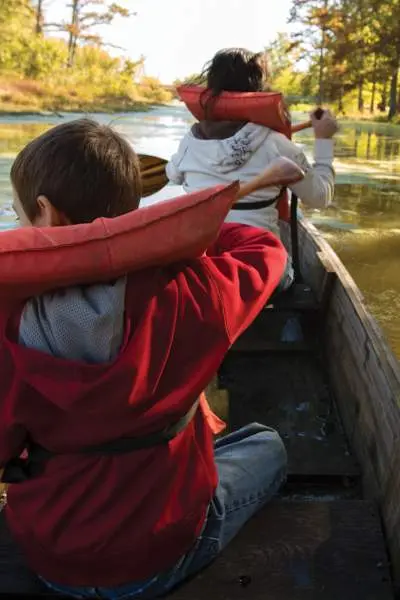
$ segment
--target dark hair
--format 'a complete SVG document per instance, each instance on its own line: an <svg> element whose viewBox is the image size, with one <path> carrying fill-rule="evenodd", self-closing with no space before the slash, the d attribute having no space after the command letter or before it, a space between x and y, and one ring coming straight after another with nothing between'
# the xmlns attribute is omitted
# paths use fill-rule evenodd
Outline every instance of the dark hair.
<svg viewBox="0 0 400 600"><path fill-rule="evenodd" d="M16 157L11 170L11 180L25 212L31 222L36 218L38 209L37 200L38 195L45 195L55 208L61 212L74 224L90 222L99 217L114 217L138 208L141 194L141 182L139 161L130 144L109 127L88 119L79 119L53 128L33 140Z"/></svg>
<svg viewBox="0 0 400 600"><path fill-rule="evenodd" d="M207 82L207 87L216 94L226 91L249 92L254 92L263 91L267 75L266 55L262 53L253 53L245 49L237 48L220 50L206 66L204 72Z"/></svg>
<svg viewBox="0 0 400 600"><path fill-rule="evenodd" d="M231 48L222 50L216 53L212 60L206 65L202 72L201 79L206 82L207 92L202 99L202 104L206 111L206 114L211 112L212 106L215 99L224 91L249 92L259 92L264 90L268 73L267 59L265 53L254 53L242 48Z"/></svg>

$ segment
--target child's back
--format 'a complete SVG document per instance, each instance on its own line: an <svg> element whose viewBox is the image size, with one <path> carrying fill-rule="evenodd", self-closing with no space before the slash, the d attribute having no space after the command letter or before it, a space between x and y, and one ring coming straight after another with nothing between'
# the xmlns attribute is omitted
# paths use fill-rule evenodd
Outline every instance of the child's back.
<svg viewBox="0 0 400 600"><path fill-rule="evenodd" d="M0 407L0 469L28 448L32 466L44 450L51 452L43 470L9 486L7 520L31 567L57 590L71 594L97 597L111 593L103 587L129 590L158 585L148 597L156 597L188 574L182 557L198 547L202 557L191 555L192 572L214 558L209 540L218 537L222 548L244 523L272 495L284 477L286 459L283 445L277 433L261 425L234 434L235 453L231 457L228 435L222 449L214 449L203 392L233 341L253 320L275 288L284 270L287 255L281 243L269 233L236 225L224 226L217 241L203 257L184 263L134 272L105 284L71 287L28 300L25 304L0 305L0 361L2 365ZM14 206L23 225L54 226L91 221L100 216L114 217L136 209L139 203L140 181L137 158L129 145L110 129L84 119L54 128L27 146L16 159L11 174L15 193ZM115 453L103 447L128 438L137 442L137 448ZM231 503L239 503L235 522L223 529ZM194 544L202 529L202 539L209 549ZM214 519L213 510L216 505L225 512ZM249 493L257 502L243 501ZM171 438L163 433L175 430Z"/></svg>
<svg viewBox="0 0 400 600"><path fill-rule="evenodd" d="M317 138L314 147L315 163L312 168L302 151L282 134L257 124L229 121L205 120L195 124L182 140L178 150L167 166L167 174L171 182L182 185L186 192L192 192L205 186L229 182L239 179L247 182L260 172L274 159L280 156L289 158L298 164L306 173L306 178L290 187L307 205L317 208L325 207L332 200L334 187L333 156L333 143L331 137L336 129L335 120L326 112L321 121L314 120ZM262 90L266 73L261 57L242 50L234 50L218 52L207 69L208 88L212 91L208 113L212 114L212 103L221 91L233 91L254 92ZM279 188L267 188L247 197L241 203L241 209L232 210L228 216L228 222L236 222L266 228L279 235L277 201L281 192Z"/></svg>

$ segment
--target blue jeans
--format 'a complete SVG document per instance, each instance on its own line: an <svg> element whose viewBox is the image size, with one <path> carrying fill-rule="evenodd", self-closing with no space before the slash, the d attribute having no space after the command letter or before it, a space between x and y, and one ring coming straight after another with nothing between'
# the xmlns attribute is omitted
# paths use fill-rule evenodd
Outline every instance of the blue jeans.
<svg viewBox="0 0 400 600"><path fill-rule="evenodd" d="M285 291L289 289L293 283L294 279L294 271L290 255L288 255L285 270L278 285L275 289L273 293L268 301L268 304L274 300L276 296Z"/></svg>
<svg viewBox="0 0 400 600"><path fill-rule="evenodd" d="M253 423L218 440L215 444L215 457L219 478L218 487L209 508L202 532L191 550L179 560L177 564L166 573L162 573L147 581L128 584L114 588L90 587L77 588L59 585L44 581L48 587L57 592L77 598L102 598L114 600L143 599L149 600L160 596L168 592L187 578L193 575L213 561L252 516L266 504L277 491L286 477L287 456L282 440L274 430L265 426Z"/></svg>

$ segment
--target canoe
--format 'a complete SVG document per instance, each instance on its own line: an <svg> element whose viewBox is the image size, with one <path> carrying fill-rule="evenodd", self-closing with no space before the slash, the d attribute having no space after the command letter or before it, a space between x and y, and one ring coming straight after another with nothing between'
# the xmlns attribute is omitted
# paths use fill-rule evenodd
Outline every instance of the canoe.
<svg viewBox="0 0 400 600"><path fill-rule="evenodd" d="M265 308L228 354L207 394L215 409L228 420L231 430L251 421L259 421L277 428L283 437L288 453L288 479L280 494L250 522L211 566L171 595L175 600L238 600L250 597L254 600L392 600L400 586L400 414L400 365L389 348L382 332L365 305L360 291L334 251L311 224L304 220L299 223L300 262L306 285L300 285ZM24 564L8 535L3 520L0 527L0 593L44 594L42 586ZM291 339L283 335L289 323L300 328L301 335ZM290 237L287 225L282 225L282 238L290 251Z"/></svg>

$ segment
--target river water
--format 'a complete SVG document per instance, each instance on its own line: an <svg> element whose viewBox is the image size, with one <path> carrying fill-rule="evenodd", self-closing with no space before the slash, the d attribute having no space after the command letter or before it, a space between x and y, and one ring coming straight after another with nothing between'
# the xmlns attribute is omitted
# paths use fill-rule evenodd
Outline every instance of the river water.
<svg viewBox="0 0 400 600"><path fill-rule="evenodd" d="M337 183L334 205L323 211L304 211L316 226L321 229L340 256L364 294L367 303L382 326L393 349L400 356L400 127L380 124L344 122L337 137L335 154L336 160ZM184 108L170 106L144 112L122 114L117 117L99 114L94 117L104 123L111 123L134 144L137 151L161 156L167 158L174 152L181 138L191 123L191 117ZM15 227L15 219L11 209L11 189L9 181L9 171L15 154L31 139L52 125L81 115L70 114L58 117L19 116L15 117L0 117L0 228ZM312 131L306 131L296 135L296 142L303 147L307 155L312 158ZM175 195L177 190L170 186L154 199ZM295 120L301 120L302 115L294 115Z"/></svg>

